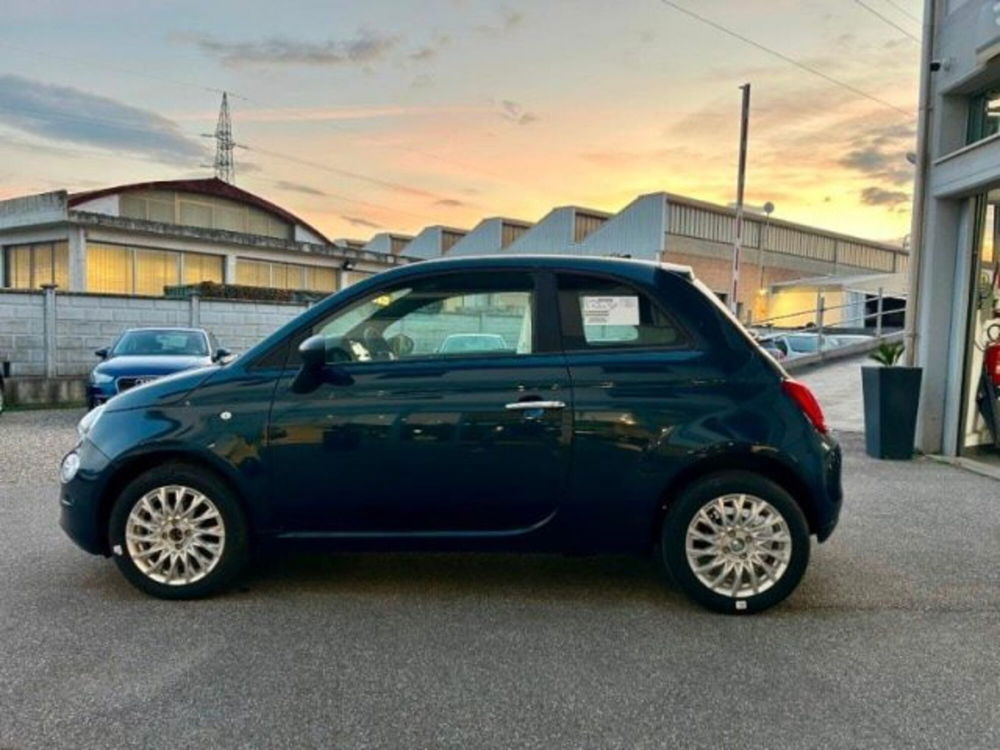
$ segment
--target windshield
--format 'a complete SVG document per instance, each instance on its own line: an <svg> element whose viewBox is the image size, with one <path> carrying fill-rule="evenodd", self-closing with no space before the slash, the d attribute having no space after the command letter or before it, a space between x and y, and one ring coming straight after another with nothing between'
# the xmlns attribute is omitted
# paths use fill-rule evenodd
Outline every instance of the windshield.
<svg viewBox="0 0 1000 750"><path fill-rule="evenodd" d="M112 351L112 356L154 356L159 355L192 356L208 356L207 342L204 335L198 331L173 330L169 329L147 329L126 332L119 340Z"/></svg>

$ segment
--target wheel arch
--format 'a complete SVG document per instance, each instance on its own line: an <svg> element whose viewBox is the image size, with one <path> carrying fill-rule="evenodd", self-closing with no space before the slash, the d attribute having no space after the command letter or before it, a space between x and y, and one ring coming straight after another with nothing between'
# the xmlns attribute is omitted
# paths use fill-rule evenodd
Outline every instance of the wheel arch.
<svg viewBox="0 0 1000 750"><path fill-rule="evenodd" d="M98 509L98 518L99 528L107 530L113 506L120 494L132 480L149 470L168 463L184 464L193 468L207 472L226 485L241 508L248 527L248 531L252 534L255 528L255 518L248 504L245 491L231 473L226 471L215 462L200 454L176 449L163 449L134 454L124 459L121 463L107 479L101 491Z"/></svg>
<svg viewBox="0 0 1000 750"><path fill-rule="evenodd" d="M745 452L730 452L705 457L686 467L671 478L662 491L650 531L650 542L656 544L663 521L673 501L686 486L705 477L725 471L746 471L760 475L776 483L790 494L805 516L810 534L817 533L819 525L812 494L807 484L795 470L779 459L770 455Z"/></svg>

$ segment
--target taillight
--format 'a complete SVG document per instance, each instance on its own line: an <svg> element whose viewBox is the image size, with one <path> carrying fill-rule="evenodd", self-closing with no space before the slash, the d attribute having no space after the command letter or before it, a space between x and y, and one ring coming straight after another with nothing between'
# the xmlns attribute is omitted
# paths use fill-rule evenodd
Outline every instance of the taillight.
<svg viewBox="0 0 1000 750"><path fill-rule="evenodd" d="M791 379L787 379L782 382L782 390L794 401L818 432L826 434L827 428L822 410L819 403L813 394L804 384Z"/></svg>

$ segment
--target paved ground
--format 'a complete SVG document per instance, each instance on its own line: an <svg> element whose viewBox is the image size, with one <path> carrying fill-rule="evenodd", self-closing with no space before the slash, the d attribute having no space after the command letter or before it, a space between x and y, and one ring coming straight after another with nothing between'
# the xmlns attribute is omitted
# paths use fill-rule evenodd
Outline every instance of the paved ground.
<svg viewBox="0 0 1000 750"><path fill-rule="evenodd" d="M834 430L862 433L864 428L861 377L861 366L874 364L865 356L837 361L792 375L806 384L813 390L823 408L828 423Z"/></svg>
<svg viewBox="0 0 1000 750"><path fill-rule="evenodd" d="M705 614L662 585L650 564L634 560L440 556L350 556L277 561L252 576L243 590L205 602L167 603L145 598L124 583L110 562L77 551L56 527L55 460L72 443L75 412L10 413L0 419L0 748L192 746L235 747L516 747L995 748L1000 746L1000 483L932 462L876 463L860 455L857 436L846 436L846 516L832 541L814 548L813 564L798 592L777 610L750 619Z"/></svg>

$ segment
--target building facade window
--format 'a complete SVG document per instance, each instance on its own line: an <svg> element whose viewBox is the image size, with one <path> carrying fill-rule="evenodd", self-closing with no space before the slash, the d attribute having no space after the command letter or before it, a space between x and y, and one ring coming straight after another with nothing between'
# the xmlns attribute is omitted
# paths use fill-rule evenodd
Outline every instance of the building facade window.
<svg viewBox="0 0 1000 750"><path fill-rule="evenodd" d="M574 242L578 243L583 241L588 236L599 228L607 221L607 217L601 215L576 212L574 222Z"/></svg>
<svg viewBox="0 0 1000 750"><path fill-rule="evenodd" d="M1000 88L996 88L972 97L970 101L967 134L967 143L971 144L997 134L1000 130Z"/></svg>
<svg viewBox="0 0 1000 750"><path fill-rule="evenodd" d="M87 292L160 296L164 295L164 287L208 281L219 283L223 281L223 256L100 243L88 243L86 265L86 288Z"/></svg>
<svg viewBox="0 0 1000 750"><path fill-rule="evenodd" d="M805 231L791 227L769 224L767 231L763 232L760 221L745 219L743 247L756 248L763 246L765 251L831 263L836 263L866 269L891 272L901 270L905 267L899 258L905 258L905 254L871 244L840 239L816 232ZM700 207L669 203L668 233L722 244L731 245L735 238L735 218L731 215L707 210Z"/></svg>
<svg viewBox="0 0 1000 750"><path fill-rule="evenodd" d="M400 254L412 238L412 237L393 235L390 238L390 252L394 254Z"/></svg>
<svg viewBox="0 0 1000 750"><path fill-rule="evenodd" d="M334 268L238 258L236 266L236 283L249 286L294 290L303 290L329 292L336 291L336 273Z"/></svg>
<svg viewBox="0 0 1000 750"><path fill-rule="evenodd" d="M466 235L466 233L457 231L447 230L442 231L441 243L442 253L446 253Z"/></svg>
<svg viewBox="0 0 1000 750"><path fill-rule="evenodd" d="M287 240L294 238L292 224L263 210L231 200L198 194L168 191L136 191L122 194L120 198L119 211L123 217L264 236Z"/></svg>
<svg viewBox="0 0 1000 750"><path fill-rule="evenodd" d="M522 236L530 228L529 225L523 225L505 221L502 223L501 232L501 249L506 248Z"/></svg>
<svg viewBox="0 0 1000 750"><path fill-rule="evenodd" d="M5 287L19 289L36 289L45 284L55 284L62 289L67 289L69 285L68 258L68 243L64 241L7 246L4 249L3 258Z"/></svg>

